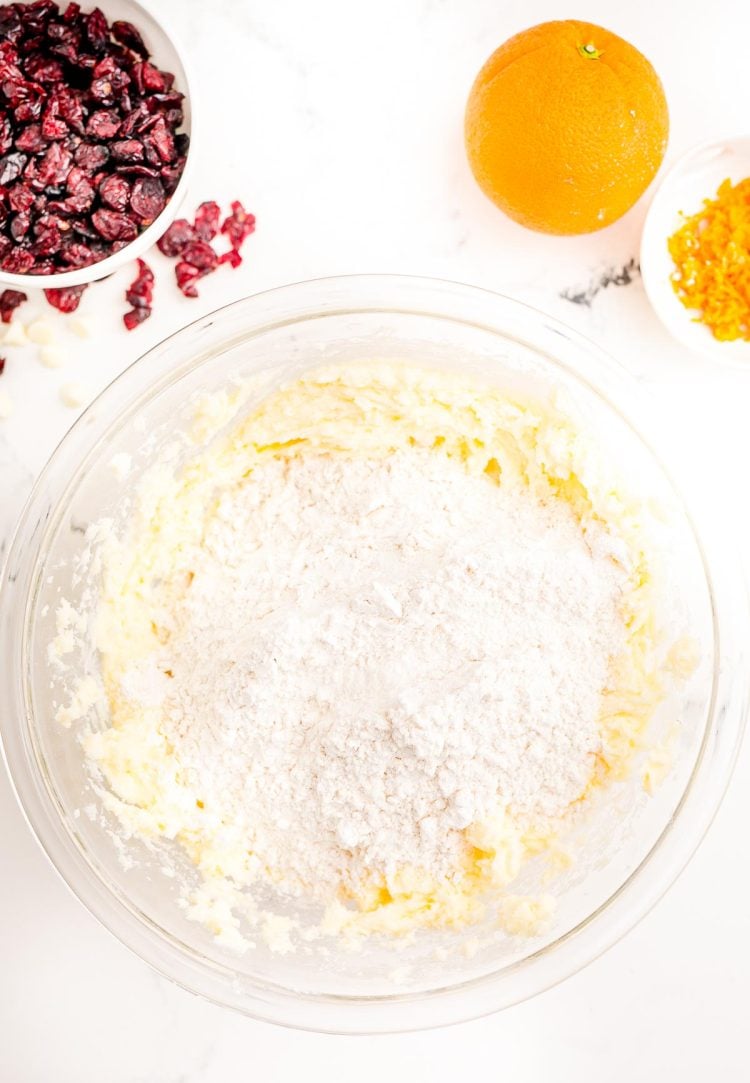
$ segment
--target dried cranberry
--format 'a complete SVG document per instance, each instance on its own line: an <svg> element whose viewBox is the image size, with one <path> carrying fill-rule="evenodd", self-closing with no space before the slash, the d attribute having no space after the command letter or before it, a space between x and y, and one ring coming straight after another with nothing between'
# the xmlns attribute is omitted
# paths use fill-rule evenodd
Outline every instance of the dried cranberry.
<svg viewBox="0 0 750 1083"><path fill-rule="evenodd" d="M27 300L27 294L21 291L7 289L0 293L0 317L3 323L9 323L16 308L25 301Z"/></svg>
<svg viewBox="0 0 750 1083"><path fill-rule="evenodd" d="M0 154L3 155L9 151L13 144L13 130L7 115L0 117Z"/></svg>
<svg viewBox="0 0 750 1083"><path fill-rule="evenodd" d="M80 133L84 131L83 114L83 105L79 93L65 86L58 87L55 93L58 106L59 114L69 127Z"/></svg>
<svg viewBox="0 0 750 1083"><path fill-rule="evenodd" d="M85 285L45 289L44 291L46 298L50 305L64 313L73 313L79 306L81 297L87 286Z"/></svg>
<svg viewBox="0 0 750 1083"><path fill-rule="evenodd" d="M27 234L31 224L28 212L22 211L12 217L10 221L9 230L12 240L17 243L21 241Z"/></svg>
<svg viewBox="0 0 750 1083"><path fill-rule="evenodd" d="M99 234L107 241L117 241L121 240L127 242L134 240L138 232L135 223L126 215L112 210L100 209L92 214L92 221Z"/></svg>
<svg viewBox="0 0 750 1083"><path fill-rule="evenodd" d="M123 321L125 326L128 331L132 330L149 318L152 312L152 308L143 306L145 307L136 308L126 311L123 315Z"/></svg>
<svg viewBox="0 0 750 1083"><path fill-rule="evenodd" d="M92 98L104 105L113 105L115 97L115 91L111 80L106 76L102 76L92 81L90 91Z"/></svg>
<svg viewBox="0 0 750 1083"><path fill-rule="evenodd" d="M71 220L70 224L73 232L93 242L101 242L100 236L92 224L89 218L78 218ZM106 251L102 248L102 259L106 255Z"/></svg>
<svg viewBox="0 0 750 1083"><path fill-rule="evenodd" d="M161 170L160 175L166 191L169 195L173 194L178 184L184 169L185 159L182 158L172 165L164 166Z"/></svg>
<svg viewBox="0 0 750 1083"><path fill-rule="evenodd" d="M221 232L227 235L231 245L234 249L239 250L247 236L253 233L255 228L255 216L246 212L240 201L234 201L231 205L231 214L226 218L221 227Z"/></svg>
<svg viewBox="0 0 750 1083"><path fill-rule="evenodd" d="M142 162L144 155L144 149L142 143L133 139L127 139L114 142L111 146L112 157L119 162L129 163Z"/></svg>
<svg viewBox="0 0 750 1083"><path fill-rule="evenodd" d="M155 119L149 111L145 102L141 102L136 108L130 110L122 123L119 134L123 137L129 137L135 133L144 131Z"/></svg>
<svg viewBox="0 0 750 1083"><path fill-rule="evenodd" d="M29 211L34 204L35 197L32 191L22 183L16 183L8 193L8 201L11 208L16 211Z"/></svg>
<svg viewBox="0 0 750 1083"><path fill-rule="evenodd" d="M27 249L19 247L13 247L4 257L0 265L5 272L17 274L25 274L29 272L34 264L34 255Z"/></svg>
<svg viewBox="0 0 750 1083"><path fill-rule="evenodd" d="M102 183L99 188L100 199L105 205L113 210L121 212L126 210L130 197L130 185L124 178L118 175L109 175Z"/></svg>
<svg viewBox="0 0 750 1083"><path fill-rule="evenodd" d="M6 363L6 361L5 357L0 357L0 375L2 375L4 371Z"/></svg>
<svg viewBox="0 0 750 1083"><path fill-rule="evenodd" d="M122 20L117 20L112 23L111 30L113 37L117 41L142 57L147 58L149 54L147 49L139 32L133 24Z"/></svg>
<svg viewBox="0 0 750 1083"><path fill-rule="evenodd" d="M206 241L210 241L216 236L219 231L221 212L219 205L213 201L207 201L200 204L197 210L194 222L194 226L196 233L201 240Z"/></svg>
<svg viewBox="0 0 750 1083"><path fill-rule="evenodd" d="M72 213L80 214L86 211L92 205L96 192L90 183L86 174L80 167L76 166L71 169L66 181L68 196L65 202L67 207Z"/></svg>
<svg viewBox="0 0 750 1083"><path fill-rule="evenodd" d="M87 38L95 52L101 52L106 45L109 35L109 28L106 18L100 9L96 8L88 14L83 16L83 22Z"/></svg>
<svg viewBox="0 0 750 1083"><path fill-rule="evenodd" d="M61 250L63 243L63 232L60 227L59 220L50 218L44 226L35 225L36 238L33 247L34 256L45 257L55 255Z"/></svg>
<svg viewBox="0 0 750 1083"><path fill-rule="evenodd" d="M214 269L218 266L219 259L218 255L211 246L206 241L197 240L188 244L182 249L181 256L183 260L202 271L208 272Z"/></svg>
<svg viewBox="0 0 750 1083"><path fill-rule="evenodd" d="M125 296L126 301L134 308L149 307L153 297L154 275L151 269L144 260L138 259L138 274L127 290Z"/></svg>
<svg viewBox="0 0 750 1083"><path fill-rule="evenodd" d="M73 268L78 268L87 266L95 262L96 257L95 254L89 246L82 243L72 243L64 247L61 252L61 260Z"/></svg>
<svg viewBox="0 0 750 1083"><path fill-rule="evenodd" d="M158 157L152 164L158 164L159 160L164 163L171 163L177 155L174 139L166 124L164 118L160 116L149 133L144 138L144 144L147 149L147 159L153 161L148 152L148 148L153 147Z"/></svg>
<svg viewBox="0 0 750 1083"><path fill-rule="evenodd" d="M219 256L219 263L223 264L227 263L234 269L238 268L243 262L242 257L237 249L230 249Z"/></svg>
<svg viewBox="0 0 750 1083"><path fill-rule="evenodd" d="M87 134L94 138L102 140L107 140L112 138L117 135L120 129L121 122L117 115L111 111L107 110L97 110L91 114L87 122L86 129Z"/></svg>
<svg viewBox="0 0 750 1083"><path fill-rule="evenodd" d="M140 177L134 182L130 201L131 210L138 216L144 226L152 223L166 206L166 197L162 183L158 178Z"/></svg>
<svg viewBox="0 0 750 1083"><path fill-rule="evenodd" d="M63 80L64 74L62 63L57 59L49 59L39 53L27 59L25 65L26 74L36 82L57 84Z"/></svg>
<svg viewBox="0 0 750 1083"><path fill-rule="evenodd" d="M146 166L142 164L122 163L115 167L117 173L133 176L141 176L156 177L160 176L160 171L154 167Z"/></svg>
<svg viewBox="0 0 750 1083"><path fill-rule="evenodd" d="M195 229L187 219L179 218L174 220L164 234L157 243L159 250L166 256L172 258L180 256L186 245L197 239Z"/></svg>
<svg viewBox="0 0 750 1083"><path fill-rule="evenodd" d="M107 147L100 144L82 143L76 148L74 158L76 163L89 174L94 174L104 166L110 157L110 153Z"/></svg>
<svg viewBox="0 0 750 1083"><path fill-rule="evenodd" d="M46 147L46 142L42 135L41 125L37 123L31 123L20 132L16 139L16 146L18 150L34 154L41 152Z"/></svg>
<svg viewBox="0 0 750 1083"><path fill-rule="evenodd" d="M66 23L75 23L78 21L80 14L80 5L75 2L70 2L62 16L63 21Z"/></svg>
<svg viewBox="0 0 750 1083"><path fill-rule="evenodd" d="M146 91L163 92L167 91L173 82L174 76L170 73L159 71L156 67L147 61L133 65L133 79L140 92Z"/></svg>
<svg viewBox="0 0 750 1083"><path fill-rule="evenodd" d="M192 298L198 298L198 293L196 287L197 281L208 273L208 271L199 269L194 265L185 261L179 261L175 267L175 271L177 284L182 293L187 297Z"/></svg>
<svg viewBox="0 0 750 1083"><path fill-rule="evenodd" d="M21 174L28 161L27 155L19 152L14 152L5 155L0 160L0 185L7 186L18 178Z"/></svg>
<svg viewBox="0 0 750 1083"><path fill-rule="evenodd" d="M41 132L44 139L49 142L58 139L62 139L67 135L69 130L67 124L58 116L59 106L56 99L51 98L44 112L42 119Z"/></svg>
<svg viewBox="0 0 750 1083"><path fill-rule="evenodd" d="M49 188L53 186L63 184L71 167L71 156L69 151L58 142L54 142L49 146L37 168L36 182L43 188Z"/></svg>
<svg viewBox="0 0 750 1083"><path fill-rule="evenodd" d="M20 39L23 35L23 28L16 5L12 4L0 7L0 37L6 42L11 43Z"/></svg>

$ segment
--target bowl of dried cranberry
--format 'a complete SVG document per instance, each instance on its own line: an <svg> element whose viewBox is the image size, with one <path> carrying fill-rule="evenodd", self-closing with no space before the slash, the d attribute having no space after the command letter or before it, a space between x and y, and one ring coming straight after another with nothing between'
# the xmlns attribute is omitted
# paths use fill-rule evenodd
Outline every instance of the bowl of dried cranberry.
<svg viewBox="0 0 750 1083"><path fill-rule="evenodd" d="M153 245L172 222L185 195L192 159L193 121L189 79L184 62L170 34L152 14L134 0L103 0L101 8L39 1L0 5L0 282L17 287L79 287L106 276Z"/></svg>

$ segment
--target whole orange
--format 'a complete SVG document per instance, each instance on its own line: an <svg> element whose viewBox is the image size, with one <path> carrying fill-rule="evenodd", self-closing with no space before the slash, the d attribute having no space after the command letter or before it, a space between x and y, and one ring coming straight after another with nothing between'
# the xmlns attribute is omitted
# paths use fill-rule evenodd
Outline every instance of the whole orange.
<svg viewBox="0 0 750 1083"><path fill-rule="evenodd" d="M555 234L580 234L603 228L623 215L645 191L661 164L668 138L668 109L661 82L649 61L627 41L596 25L570 20L544 23L517 34L497 49L479 72L469 96L465 121L466 146L471 168L482 190L509 216L528 228Z"/></svg>

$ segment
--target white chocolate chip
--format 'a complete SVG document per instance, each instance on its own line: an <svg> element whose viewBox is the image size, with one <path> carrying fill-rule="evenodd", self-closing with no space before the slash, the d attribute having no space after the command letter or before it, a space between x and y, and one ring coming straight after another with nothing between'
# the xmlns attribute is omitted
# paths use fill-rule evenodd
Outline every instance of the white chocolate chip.
<svg viewBox="0 0 750 1083"><path fill-rule="evenodd" d="M61 347L54 345L48 345L41 348L38 355L40 362L47 367L52 368L58 368L64 364L68 358L67 352Z"/></svg>
<svg viewBox="0 0 750 1083"><path fill-rule="evenodd" d="M28 343L28 338L25 327L20 320L12 320L4 336L3 341L4 345L23 345Z"/></svg>
<svg viewBox="0 0 750 1083"><path fill-rule="evenodd" d="M10 417L13 411L13 404L7 392L0 390L0 420L4 420Z"/></svg>
<svg viewBox="0 0 750 1083"><path fill-rule="evenodd" d="M55 337L53 328L42 319L37 319L26 327L26 333L30 341L42 345L46 345L52 343Z"/></svg>
<svg viewBox="0 0 750 1083"><path fill-rule="evenodd" d="M68 325L73 333L79 337L84 339L91 338L93 327L91 319L85 316L76 316L70 320Z"/></svg>
<svg viewBox="0 0 750 1083"><path fill-rule="evenodd" d="M84 383L78 381L74 381L62 385L60 392L60 396L64 404L72 408L78 408L89 400L91 396L90 388Z"/></svg>

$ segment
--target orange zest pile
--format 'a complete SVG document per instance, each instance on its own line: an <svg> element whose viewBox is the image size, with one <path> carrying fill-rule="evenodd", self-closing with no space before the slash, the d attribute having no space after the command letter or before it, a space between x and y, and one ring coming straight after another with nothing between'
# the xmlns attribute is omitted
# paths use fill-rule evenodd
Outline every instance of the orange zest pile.
<svg viewBox="0 0 750 1083"><path fill-rule="evenodd" d="M727 179L719 187L716 198L704 200L703 209L686 219L681 227L669 238L668 247L676 268L671 277L674 290L684 306L700 313L694 318L708 327L716 339L723 341L742 339L750 342L750 177L734 185Z"/></svg>

